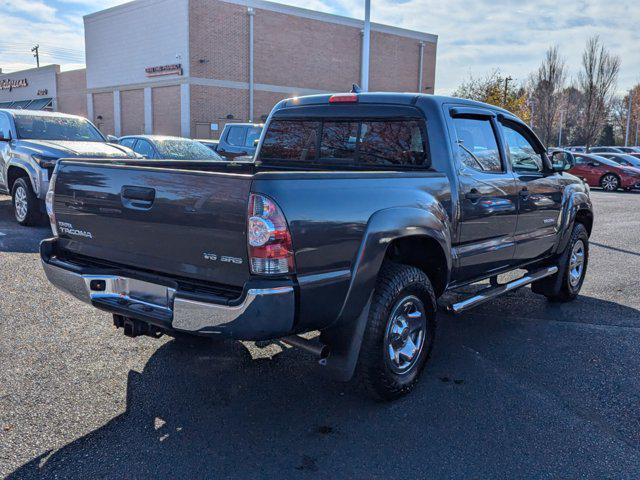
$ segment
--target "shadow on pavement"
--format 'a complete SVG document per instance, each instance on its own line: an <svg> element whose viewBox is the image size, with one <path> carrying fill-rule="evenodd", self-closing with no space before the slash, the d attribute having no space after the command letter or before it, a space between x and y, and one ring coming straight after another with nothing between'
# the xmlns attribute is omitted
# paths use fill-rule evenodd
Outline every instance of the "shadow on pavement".
<svg viewBox="0 0 640 480"><path fill-rule="evenodd" d="M498 318L469 314L457 319L443 315L434 357L414 394L393 404L372 403L350 385L337 384L319 375L310 356L291 348L266 358L253 358L245 345L238 342L167 342L154 353L141 373L129 371L126 411L105 425L59 449L35 458L9 475L9 479L40 478L287 478L321 474L326 478L438 478L495 476L499 470L508 478L530 476L576 477L587 470L596 477L640 467L632 445L636 425L618 425L628 420L603 398L595 398L591 383L601 385L601 375L608 375L607 381L617 385L617 402L625 403L624 381L593 365L593 357L606 356L600 343L603 338L575 324ZM575 305L583 303L588 313L582 321L596 324L601 310L638 319L638 310L583 296ZM554 320L561 310L554 306L547 308L544 320ZM562 328L577 329L554 344Z"/></svg>
<svg viewBox="0 0 640 480"><path fill-rule="evenodd" d="M45 218L40 225L33 227L25 227L18 224L15 220L13 210L12 202L10 197L0 196L0 252L31 253L35 253L39 252L39 245L41 240L53 236Z"/></svg>

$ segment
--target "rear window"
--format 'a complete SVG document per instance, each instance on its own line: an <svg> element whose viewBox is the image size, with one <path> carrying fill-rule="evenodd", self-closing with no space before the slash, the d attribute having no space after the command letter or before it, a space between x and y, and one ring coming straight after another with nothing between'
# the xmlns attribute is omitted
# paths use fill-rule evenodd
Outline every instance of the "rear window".
<svg viewBox="0 0 640 480"><path fill-rule="evenodd" d="M297 119L274 119L270 124L263 140L259 159L263 165L320 168L358 168L373 169L422 168L427 162L428 151L423 120L415 119Z"/></svg>

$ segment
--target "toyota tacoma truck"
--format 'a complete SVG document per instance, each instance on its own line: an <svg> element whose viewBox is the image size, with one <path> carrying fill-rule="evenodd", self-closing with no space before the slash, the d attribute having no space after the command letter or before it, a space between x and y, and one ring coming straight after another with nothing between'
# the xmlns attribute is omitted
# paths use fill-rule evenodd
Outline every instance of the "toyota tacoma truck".
<svg viewBox="0 0 640 480"><path fill-rule="evenodd" d="M84 157L133 158L137 155L126 147L108 143L104 136L87 120L82 117L53 112L22 110L0 109L0 191L11 195L16 220L23 225L34 225L39 221L44 213L44 199L47 192L50 176L58 159L64 157Z"/></svg>
<svg viewBox="0 0 640 480"><path fill-rule="evenodd" d="M394 399L412 390L432 351L436 330L437 300L445 293L481 281L480 290L442 306L454 314L527 284L551 301L566 302L576 298L586 274L593 217L588 185L568 173L572 158L562 151L550 154L524 122L505 110L468 100L416 94L348 93L287 99L277 104L268 118L258 146L256 161L243 164L89 160L64 160L58 163L46 200L54 237L41 242L41 262L50 281L62 290L113 315L114 323L128 335L183 335L220 336L242 340L276 340L314 353L326 370L342 381L356 376L371 394L380 399ZM523 270L521 277L502 283L498 275Z"/></svg>

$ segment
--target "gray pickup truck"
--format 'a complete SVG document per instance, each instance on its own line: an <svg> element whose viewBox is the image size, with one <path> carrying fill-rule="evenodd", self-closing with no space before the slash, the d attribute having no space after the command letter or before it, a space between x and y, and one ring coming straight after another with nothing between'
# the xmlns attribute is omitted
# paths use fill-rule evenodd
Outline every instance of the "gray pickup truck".
<svg viewBox="0 0 640 480"><path fill-rule="evenodd" d="M319 355L322 366L343 381L356 374L374 397L394 399L412 390L434 346L437 300L445 292L488 279L491 283L475 294L459 297L445 308L454 314L526 284L552 301L570 301L577 297L585 276L593 218L589 187L565 170L571 167L571 156L559 151L548 156L543 145L523 122L505 110L468 100L413 94L352 93L294 98L276 104L261 137L255 162L220 164L130 161L62 160L57 166L46 201L55 237L41 243L42 264L51 283L81 300L113 314L114 323L128 335L193 334L247 340L277 340ZM498 275L524 268L522 277L500 284ZM315 339L301 333L320 331Z"/></svg>
<svg viewBox="0 0 640 480"><path fill-rule="evenodd" d="M21 225L35 225L44 213L44 200L48 187L50 176L58 158L87 157L118 158L133 158L137 156L128 148L107 142L105 138L89 121L81 117L59 113L39 111L0 109L0 192L12 195L15 217Z"/></svg>

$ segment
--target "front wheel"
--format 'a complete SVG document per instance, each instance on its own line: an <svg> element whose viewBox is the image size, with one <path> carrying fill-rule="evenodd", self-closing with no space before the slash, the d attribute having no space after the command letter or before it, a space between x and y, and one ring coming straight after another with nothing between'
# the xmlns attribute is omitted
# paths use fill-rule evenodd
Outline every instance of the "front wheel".
<svg viewBox="0 0 640 480"><path fill-rule="evenodd" d="M620 180L616 175L612 174L607 174L602 177L600 181L600 185L602 189L608 192L613 192L617 190L620 186Z"/></svg>
<svg viewBox="0 0 640 480"><path fill-rule="evenodd" d="M583 225L578 223L574 226L571 238L565 250L559 259L559 266L562 277L558 283L557 274L541 281L535 282L532 287L534 292L542 294L546 296L548 300L555 302L568 302L574 300L578 295L584 281L588 264L589 252L589 242L587 230Z"/></svg>
<svg viewBox="0 0 640 480"><path fill-rule="evenodd" d="M379 275L371 306L358 362L358 374L365 388L372 397L382 400L393 400L410 392L415 386L432 350L436 327L436 298L429 279L424 272L414 267L390 262L385 262Z"/></svg>
<svg viewBox="0 0 640 480"><path fill-rule="evenodd" d="M36 225L40 218L39 202L28 179L24 177L16 179L12 189L12 199L16 221L20 224L26 226Z"/></svg>

